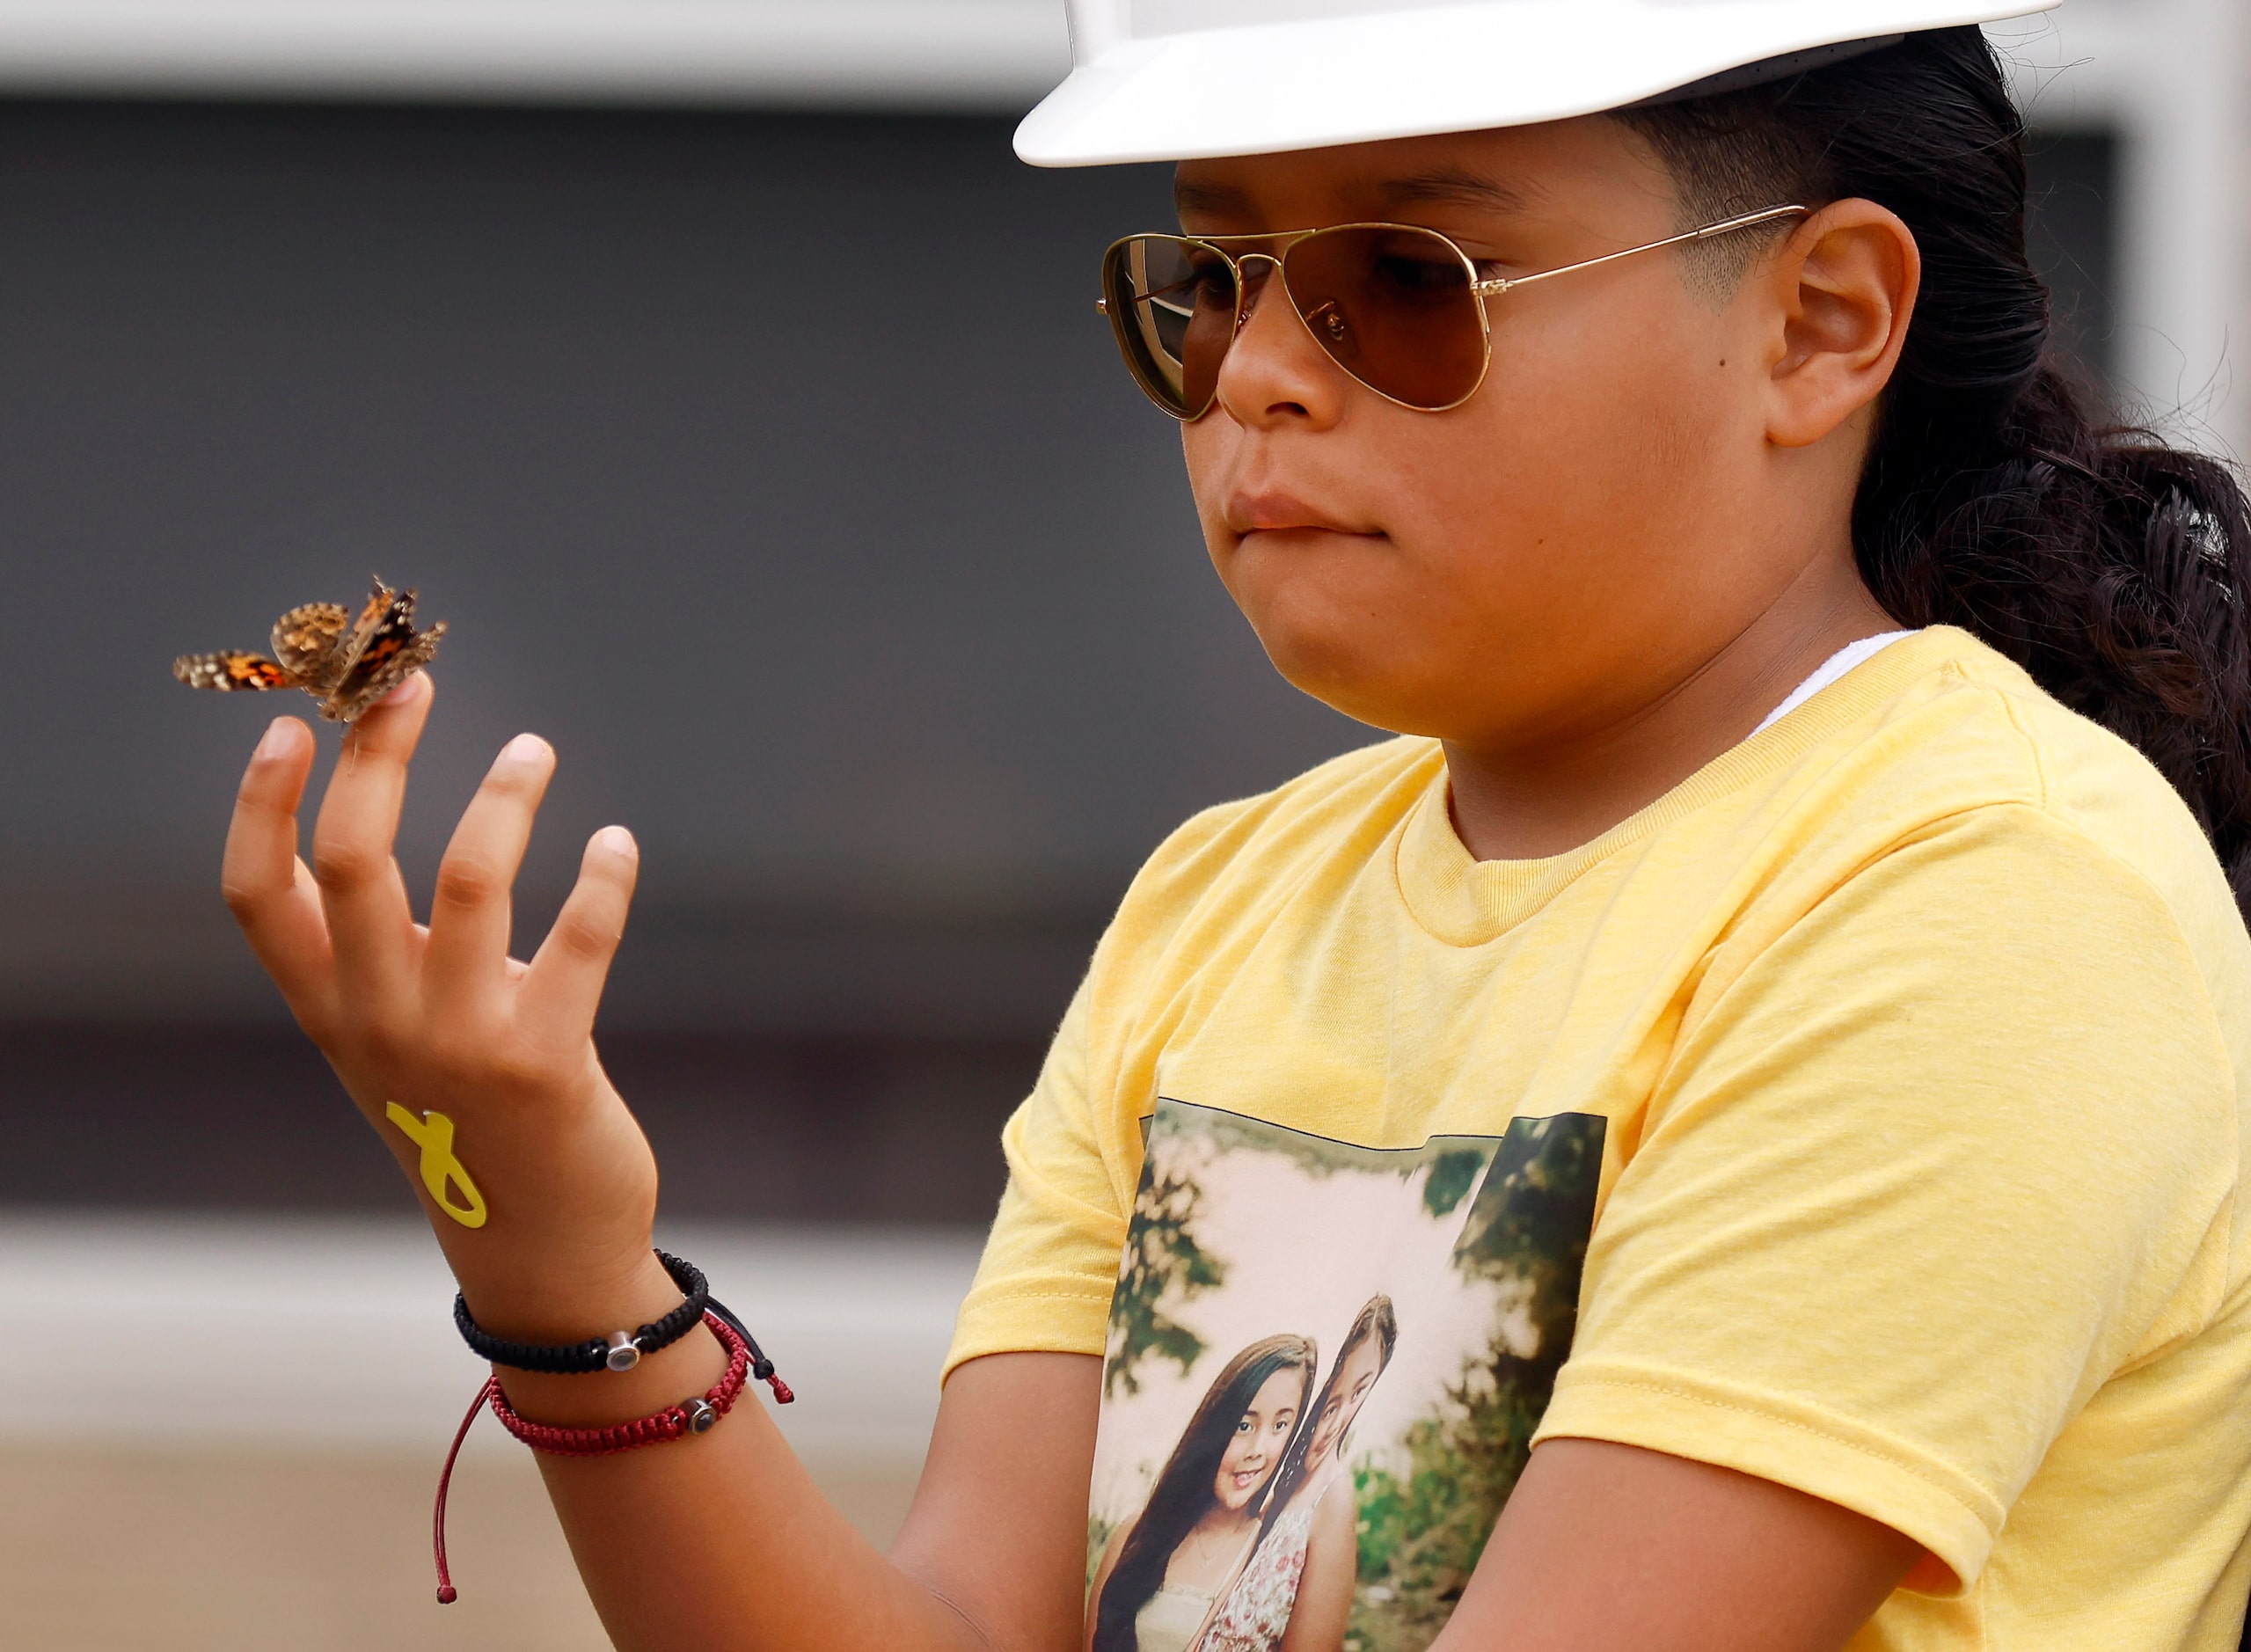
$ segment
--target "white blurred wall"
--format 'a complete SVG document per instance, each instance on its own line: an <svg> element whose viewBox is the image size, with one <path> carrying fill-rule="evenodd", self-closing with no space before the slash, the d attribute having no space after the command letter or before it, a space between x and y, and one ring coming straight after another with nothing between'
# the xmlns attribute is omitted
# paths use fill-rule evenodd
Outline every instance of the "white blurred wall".
<svg viewBox="0 0 2251 1652"><path fill-rule="evenodd" d="M442 1609L432 1601L431 1502L445 1448L486 1375L448 1322L453 1283L420 1218L186 1217L0 1210L0 1320L13 1329L0 1356L0 1646L31 1652L364 1652L600 1651L607 1647L530 1458L487 1417L471 1433L453 1488L448 1533L461 1603ZM906 1509L937 1407L939 1370L978 1249L975 1233L670 1224L659 1237L707 1268L716 1291L749 1322L800 1397L770 1413L839 1510L873 1541L886 1544Z"/></svg>
<svg viewBox="0 0 2251 1652"><path fill-rule="evenodd" d="M974 109L1027 108L1069 64L1062 0L0 0L0 85L43 90L358 97L420 96Z"/></svg>
<svg viewBox="0 0 2251 1652"><path fill-rule="evenodd" d="M2067 0L2054 12L1989 31L2016 66L2018 95L2036 125L2052 131L2109 130L2120 140L2116 362L2118 382L2138 412L2178 436L2242 459L2251 455L2251 0Z"/></svg>
<svg viewBox="0 0 2251 1652"><path fill-rule="evenodd" d="M461 1344L449 1319L454 1284L424 1224L416 1217L166 1217L0 1210L0 1322L17 1327L73 1326L69 1337L14 1337L0 1353L0 1445L32 1441L94 1446L404 1451L436 1458L488 1371ZM915 1473L936 1415L940 1369L982 1236L948 1230L754 1227L669 1224L658 1239L705 1269L714 1294L743 1319L799 1398L771 1413L801 1456L817 1468ZM516 1453L502 1429L486 1419L470 1436L479 1455Z"/></svg>

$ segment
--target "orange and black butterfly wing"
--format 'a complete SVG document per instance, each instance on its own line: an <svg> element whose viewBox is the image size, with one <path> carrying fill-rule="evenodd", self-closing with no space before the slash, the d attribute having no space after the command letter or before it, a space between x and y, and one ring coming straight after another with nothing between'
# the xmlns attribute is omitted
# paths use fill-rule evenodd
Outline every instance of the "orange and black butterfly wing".
<svg viewBox="0 0 2251 1652"><path fill-rule="evenodd" d="M428 664L446 628L442 623L418 632L413 622L416 595L413 590L393 591L376 579L372 595L336 657L339 666L327 685L321 713L332 720L351 723L413 673Z"/></svg>
<svg viewBox="0 0 2251 1652"><path fill-rule="evenodd" d="M240 650L179 656L172 665L175 678L191 687L224 691L260 691L298 685L297 679L278 662Z"/></svg>
<svg viewBox="0 0 2251 1652"><path fill-rule="evenodd" d="M351 621L347 609L335 603L309 603L291 610L276 621L271 638L275 660L296 681L312 691L325 691L340 665L340 651Z"/></svg>
<svg viewBox="0 0 2251 1652"><path fill-rule="evenodd" d="M340 644L338 656L339 669L347 669L379 632L402 612L410 619L415 597L412 591L402 594L385 585L378 574L372 577L371 593L350 625L348 635Z"/></svg>

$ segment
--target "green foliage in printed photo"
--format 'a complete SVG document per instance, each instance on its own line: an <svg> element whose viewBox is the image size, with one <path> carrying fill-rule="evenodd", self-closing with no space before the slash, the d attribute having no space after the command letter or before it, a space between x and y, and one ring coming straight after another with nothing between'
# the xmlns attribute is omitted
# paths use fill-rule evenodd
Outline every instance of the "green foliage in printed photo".
<svg viewBox="0 0 2251 1652"><path fill-rule="evenodd" d="M1498 1282L1522 1302L1531 1334L1495 1333L1485 1353L1467 1362L1460 1378L1407 1433L1406 1471L1363 1466L1355 1473L1359 1516L1359 1575L1347 1652L1417 1652L1434 1638L1458 1601L1529 1455L1530 1444L1571 1343L1601 1162L1604 1120L1574 1115L1513 1123L1476 1197L1451 1262L1465 1277ZM1443 1159L1426 1186L1426 1202L1451 1191Z"/></svg>
<svg viewBox="0 0 2251 1652"><path fill-rule="evenodd" d="M1192 1176L1181 1168L1157 1169L1152 1161L1138 1197L1111 1312L1104 1378L1107 1396L1139 1393L1138 1366L1151 1357L1172 1361L1185 1377L1206 1349L1202 1339L1164 1312L1166 1302L1184 1303L1224 1283L1225 1265L1200 1246L1191 1229L1203 1193Z"/></svg>

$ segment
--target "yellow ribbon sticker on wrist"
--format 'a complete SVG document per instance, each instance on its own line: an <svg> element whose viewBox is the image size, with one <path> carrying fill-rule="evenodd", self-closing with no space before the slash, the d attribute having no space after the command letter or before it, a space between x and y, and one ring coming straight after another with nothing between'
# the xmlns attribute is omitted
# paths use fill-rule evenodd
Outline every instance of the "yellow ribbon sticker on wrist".
<svg viewBox="0 0 2251 1652"><path fill-rule="evenodd" d="M420 1149L419 1169L422 1182L439 1208L462 1226L474 1229L484 1225L488 1217L485 1200L453 1151L455 1127L450 1118L441 1113L426 1111L420 1119L395 1101L386 1104L386 1116ZM448 1183L457 1188L464 1202L457 1204L448 1198Z"/></svg>

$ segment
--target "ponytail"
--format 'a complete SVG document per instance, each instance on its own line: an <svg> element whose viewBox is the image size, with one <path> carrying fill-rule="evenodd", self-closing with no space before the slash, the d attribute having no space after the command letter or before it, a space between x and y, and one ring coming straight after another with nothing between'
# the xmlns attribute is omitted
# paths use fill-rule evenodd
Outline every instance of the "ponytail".
<svg viewBox="0 0 2251 1652"><path fill-rule="evenodd" d="M2022 667L2055 698L2133 743L2180 793L2213 845L2243 910L2251 913L2251 642L2240 594L2251 587L2251 517L2236 476L2224 463L2099 420L2053 345L2047 295L2026 259L2024 130L1990 47L1974 26L1928 32L1775 84L1620 113L1676 173L1688 212L1714 219L1783 198L1810 202L1865 197L1897 213L1918 239L1924 281L1854 501L1853 535L1861 574L1880 603L1904 625L1951 624L1970 631Z"/></svg>

